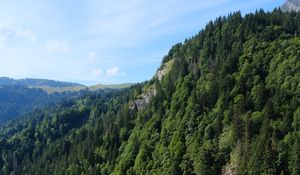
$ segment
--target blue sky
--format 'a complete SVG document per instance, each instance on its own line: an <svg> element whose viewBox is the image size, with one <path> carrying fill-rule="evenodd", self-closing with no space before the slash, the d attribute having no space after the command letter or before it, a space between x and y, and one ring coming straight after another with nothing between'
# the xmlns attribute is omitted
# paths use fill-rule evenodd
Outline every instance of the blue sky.
<svg viewBox="0 0 300 175"><path fill-rule="evenodd" d="M0 0L0 76L6 76L16 78L43 78L82 83L87 85L96 84L113 84L131 82L140 82L151 78L160 64L163 57L173 45L194 35L204 27L207 22L221 15L226 15L231 12L239 10L244 14L260 8L270 10L281 5L285 0L214 0L210 1L204 0L117 0L11 0Z"/></svg>

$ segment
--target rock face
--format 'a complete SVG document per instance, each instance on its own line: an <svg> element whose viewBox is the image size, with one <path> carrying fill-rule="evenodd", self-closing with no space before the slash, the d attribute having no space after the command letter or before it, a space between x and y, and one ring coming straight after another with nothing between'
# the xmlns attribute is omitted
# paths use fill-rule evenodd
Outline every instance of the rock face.
<svg viewBox="0 0 300 175"><path fill-rule="evenodd" d="M230 165L232 164L227 164L224 168L223 166L223 170L222 175L236 175L236 166Z"/></svg>
<svg viewBox="0 0 300 175"><path fill-rule="evenodd" d="M159 70L157 70L157 72L155 74L155 78L157 78L160 82L164 76L170 71L172 66L173 66L174 60L169 60L169 61L163 64Z"/></svg>
<svg viewBox="0 0 300 175"><path fill-rule="evenodd" d="M281 7L282 10L285 11L300 11L300 0L287 0Z"/></svg>
<svg viewBox="0 0 300 175"><path fill-rule="evenodd" d="M155 96L156 94L156 90L154 85L153 85L150 87L138 96L130 105L130 109L134 109L135 107L139 110L143 109L146 105L150 103L151 98ZM173 64L173 60L170 60L170 61L166 63L158 70L157 71L154 76L156 78L157 78L160 82L166 74L170 71L171 67Z"/></svg>
<svg viewBox="0 0 300 175"><path fill-rule="evenodd" d="M165 64L162 69L158 70L155 75L156 78L160 81L161 81L163 77L167 72L167 68Z"/></svg>
<svg viewBox="0 0 300 175"><path fill-rule="evenodd" d="M150 91L142 93L137 99L133 101L130 107L130 109L134 109L135 107L139 110L143 109L146 105L150 103L151 98L156 95L156 91L155 89L151 89Z"/></svg>

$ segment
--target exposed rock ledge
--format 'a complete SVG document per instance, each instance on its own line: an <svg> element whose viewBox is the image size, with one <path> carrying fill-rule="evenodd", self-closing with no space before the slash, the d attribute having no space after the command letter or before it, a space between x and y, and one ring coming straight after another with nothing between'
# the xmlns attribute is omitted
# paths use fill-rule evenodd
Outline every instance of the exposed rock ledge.
<svg viewBox="0 0 300 175"><path fill-rule="evenodd" d="M155 78L157 78L160 82L164 76L170 71L172 66L173 66L174 60L172 60L174 59L170 60L162 65L162 67L158 70L157 71L155 74Z"/></svg>
<svg viewBox="0 0 300 175"><path fill-rule="evenodd" d="M163 68L159 70L155 73L155 77L160 81L162 80L163 76L167 73L167 69L166 65L163 65Z"/></svg>
<svg viewBox="0 0 300 175"><path fill-rule="evenodd" d="M151 98L156 95L156 89L154 88L150 90L150 91L142 93L143 94L139 95L137 99L133 101L130 107L130 109L134 109L135 107L139 110L143 109L146 105L150 103Z"/></svg>
<svg viewBox="0 0 300 175"><path fill-rule="evenodd" d="M300 0L287 0L281 7L282 10L285 11L299 11L300 9Z"/></svg>
<svg viewBox="0 0 300 175"><path fill-rule="evenodd" d="M152 85L141 94L130 104L130 109L134 109L135 107L139 110L143 109L144 107L150 103L152 96L153 98L156 94L156 90L154 85ZM164 76L170 71L171 67L172 66L174 61L172 60L171 60L162 65L162 67L158 70L157 70L154 76L156 78L160 81L161 81Z"/></svg>
<svg viewBox="0 0 300 175"><path fill-rule="evenodd" d="M236 175L236 169L237 167L231 164L227 164L224 168L223 166L223 168L222 172L223 170L222 175Z"/></svg>

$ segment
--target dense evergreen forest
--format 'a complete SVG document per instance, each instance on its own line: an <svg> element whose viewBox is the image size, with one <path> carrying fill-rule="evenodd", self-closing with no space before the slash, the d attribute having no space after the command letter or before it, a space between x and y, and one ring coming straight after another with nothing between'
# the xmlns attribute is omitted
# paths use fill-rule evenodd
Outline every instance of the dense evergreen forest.
<svg viewBox="0 0 300 175"><path fill-rule="evenodd" d="M77 92L71 92L71 91L59 93L52 93L50 94L41 89L34 88L30 88L26 86L20 85L1 85L2 82L0 80L0 124L22 116L36 109L54 105L68 99L74 99L81 96L84 93L88 93L83 91Z"/></svg>
<svg viewBox="0 0 300 175"><path fill-rule="evenodd" d="M103 90L114 89L120 89L132 86L130 83L126 84L105 85L101 85L85 86L80 84L43 79L12 79L5 77L0 77L0 124L7 122L9 122L14 119L21 117L34 110L49 107L71 99L75 99L85 94L91 94L101 89Z"/></svg>
<svg viewBox="0 0 300 175"><path fill-rule="evenodd" d="M285 174L300 175L300 13L292 12L283 12L276 9L271 12L258 11L244 16L237 12L208 23L206 27L193 37L173 46L163 60L161 70L168 68L163 77L156 76L149 81L118 91L103 91L93 95L86 95L77 100L71 100L52 108L32 112L26 117L7 124L0 129L0 174L9 175L82 175L129 174L133 175L152 174L180 175L251 174Z"/></svg>
<svg viewBox="0 0 300 175"><path fill-rule="evenodd" d="M54 92L52 93L47 92L44 88L71 88L75 87L84 86L79 84L73 83L65 82L43 79L32 79L28 78L24 79L13 79L6 77L0 77L0 124L22 116L36 109L54 105L68 99L77 98L82 94L88 92L84 92L83 93L84 89L80 91L76 92L70 90L59 93Z"/></svg>

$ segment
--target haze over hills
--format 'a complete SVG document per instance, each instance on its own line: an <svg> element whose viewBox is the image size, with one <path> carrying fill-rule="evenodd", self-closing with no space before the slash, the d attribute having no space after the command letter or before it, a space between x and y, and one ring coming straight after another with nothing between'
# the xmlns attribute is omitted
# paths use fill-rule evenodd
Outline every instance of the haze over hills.
<svg viewBox="0 0 300 175"><path fill-rule="evenodd" d="M285 11L299 11L300 9L300 0L287 0L281 7L282 10Z"/></svg>

